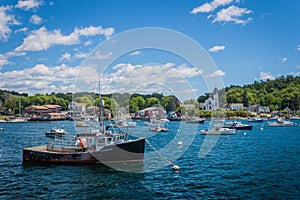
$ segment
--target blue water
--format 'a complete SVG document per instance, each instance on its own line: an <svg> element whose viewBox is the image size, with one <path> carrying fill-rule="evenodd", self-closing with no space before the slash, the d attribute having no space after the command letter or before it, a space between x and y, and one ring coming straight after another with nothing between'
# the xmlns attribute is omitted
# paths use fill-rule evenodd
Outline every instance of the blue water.
<svg viewBox="0 0 300 200"><path fill-rule="evenodd" d="M171 122L167 125L170 131L166 133L154 133L148 131L149 127L143 126L142 122L138 122L139 128L132 130L133 135L147 137L149 142L163 154L163 158L157 155L150 146L146 145L145 163L143 169L146 173L130 173L118 171L97 165L69 166L56 165L44 166L22 164L22 148L45 144L49 139L44 137L44 133L53 127L64 128L70 131L74 131L74 123L70 121L63 121L59 122L29 123L0 123L0 199L146 199L250 199L300 199L300 121L295 121L296 125L292 127L269 127L264 123L254 123L253 131L238 131L236 135L219 137L217 142L207 156L199 159L199 151L204 140L205 136L199 134L199 130L208 128L208 121L201 125ZM174 171L171 166L167 163L166 159L181 167L179 171ZM184 144L181 146L176 145L179 140ZM162 148L169 144L168 149ZM188 144L191 138L193 143Z"/></svg>

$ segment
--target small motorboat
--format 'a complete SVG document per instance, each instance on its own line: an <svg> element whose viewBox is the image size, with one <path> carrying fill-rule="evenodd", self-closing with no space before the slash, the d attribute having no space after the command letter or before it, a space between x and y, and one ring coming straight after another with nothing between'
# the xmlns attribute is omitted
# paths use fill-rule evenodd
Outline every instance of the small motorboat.
<svg viewBox="0 0 300 200"><path fill-rule="evenodd" d="M264 120L262 118L258 117L253 117L253 118L246 120L249 122L253 122L262 123Z"/></svg>
<svg viewBox="0 0 300 200"><path fill-rule="evenodd" d="M150 128L149 130L153 132L168 132L168 129L163 127L157 127L155 128Z"/></svg>
<svg viewBox="0 0 300 200"><path fill-rule="evenodd" d="M226 122L226 123L223 127L223 128L227 128L239 130L252 130L252 127L254 126L246 124L242 124L242 123L237 121L233 121L231 122Z"/></svg>
<svg viewBox="0 0 300 200"><path fill-rule="evenodd" d="M220 125L217 125L213 128L215 129L207 130L201 130L201 134L204 135L234 135L236 132L236 130L234 129L221 127Z"/></svg>
<svg viewBox="0 0 300 200"><path fill-rule="evenodd" d="M274 122L268 122L268 126L274 126L278 127L287 126L293 126L294 123L283 119L282 118L278 118L280 119L276 119L278 120Z"/></svg>
<svg viewBox="0 0 300 200"><path fill-rule="evenodd" d="M64 129L52 128L50 131L45 133L45 136L48 137L54 138L57 137L62 137L67 133Z"/></svg>

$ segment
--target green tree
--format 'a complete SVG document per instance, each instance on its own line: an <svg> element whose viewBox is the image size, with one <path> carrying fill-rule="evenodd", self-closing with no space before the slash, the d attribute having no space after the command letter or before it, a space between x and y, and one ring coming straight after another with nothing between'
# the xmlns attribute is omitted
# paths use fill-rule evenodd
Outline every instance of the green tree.
<svg viewBox="0 0 300 200"><path fill-rule="evenodd" d="M151 98L147 98L146 101L146 107L152 107L154 105L158 105L159 107L160 103L160 102L158 98L154 97L149 97Z"/></svg>

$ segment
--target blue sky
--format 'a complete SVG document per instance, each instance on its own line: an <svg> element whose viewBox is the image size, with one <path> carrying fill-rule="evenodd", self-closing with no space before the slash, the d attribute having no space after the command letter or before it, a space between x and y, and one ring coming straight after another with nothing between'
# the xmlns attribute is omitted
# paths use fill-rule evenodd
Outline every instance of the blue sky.
<svg viewBox="0 0 300 200"><path fill-rule="evenodd" d="M273 79L282 75L292 75L299 76L300 68L300 1L294 0L155 0L146 1L138 0L116 1L92 0L86 1L74 0L70 1L64 0L49 1L41 0L5 0L0 2L0 88L3 89L29 93L72 92L74 88L74 81L77 77L80 65L92 50L104 41L122 32L137 28L150 27L159 27L173 30L181 33L194 40L201 45L214 62L218 69L210 76L218 76L222 78L225 86L250 84L257 80ZM183 59L162 51L141 50L131 52L115 61L111 66L111 74L106 76L107 80L115 80L117 76L125 76L130 70L135 70L135 75L143 80L145 75L137 74L142 66L149 71L148 77L152 77L152 83L161 75L150 73L159 68L164 69L163 74L170 74L170 70L181 76L186 75L191 82L190 89L194 91L196 96L207 92L204 81L195 76L201 76L201 72L192 70L190 65ZM171 88L160 89L149 91L144 92L163 92ZM106 84L106 92L110 91L110 86ZM108 51L102 58L110 56ZM164 85L167 81L163 82L156 81ZM119 92L126 92L125 88Z"/></svg>

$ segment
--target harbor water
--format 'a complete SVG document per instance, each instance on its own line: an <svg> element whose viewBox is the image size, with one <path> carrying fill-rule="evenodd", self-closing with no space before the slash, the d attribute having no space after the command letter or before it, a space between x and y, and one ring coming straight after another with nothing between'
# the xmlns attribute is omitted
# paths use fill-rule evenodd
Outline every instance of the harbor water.
<svg viewBox="0 0 300 200"><path fill-rule="evenodd" d="M199 152L206 137L217 137L200 135L200 129L207 129L209 122L205 120L204 124L191 124L183 122L170 122L166 125L170 132L151 133L148 126L144 126L142 121L137 122L137 127L131 130L134 136L145 137L162 155L157 154L150 145L146 143L145 158L141 171L133 173L125 172L98 165L23 165L22 160L22 152L23 148L46 144L51 139L45 137L45 133L54 127L63 128L70 132L75 134L75 122L69 121L18 123L0 123L0 199L284 199L300 199L300 121L294 120L294 126L286 127L269 127L266 122L262 123L253 123L253 130L238 130L235 135L227 136L219 136L207 155L200 157ZM173 164L180 166L180 170L176 171L169 164L170 159ZM177 145L179 140L183 145Z"/></svg>

